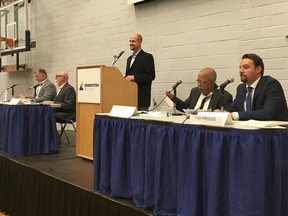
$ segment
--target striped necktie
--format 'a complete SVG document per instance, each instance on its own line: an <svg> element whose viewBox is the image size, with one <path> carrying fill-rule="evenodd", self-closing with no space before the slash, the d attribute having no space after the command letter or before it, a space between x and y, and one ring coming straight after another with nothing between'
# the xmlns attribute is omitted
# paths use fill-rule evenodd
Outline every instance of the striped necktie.
<svg viewBox="0 0 288 216"><path fill-rule="evenodd" d="M199 108L200 110L203 109L204 105L209 98L209 96L207 96L203 98L201 104Z"/></svg>

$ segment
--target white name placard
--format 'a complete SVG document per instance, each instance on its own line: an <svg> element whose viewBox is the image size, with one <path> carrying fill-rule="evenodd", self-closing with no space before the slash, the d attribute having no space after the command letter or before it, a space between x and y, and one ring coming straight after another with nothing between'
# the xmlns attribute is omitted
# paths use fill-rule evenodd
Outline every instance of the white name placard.
<svg viewBox="0 0 288 216"><path fill-rule="evenodd" d="M22 100L17 98L16 100L16 98L12 98L9 102L9 105L23 105L24 103Z"/></svg>
<svg viewBox="0 0 288 216"><path fill-rule="evenodd" d="M132 117L132 116L137 114L137 111L136 107L131 106L127 106L113 105L113 106L111 110L109 115L111 116L118 117L128 118Z"/></svg>
<svg viewBox="0 0 288 216"><path fill-rule="evenodd" d="M198 112L198 114L196 115L190 115L190 123L193 124L208 125L212 126L216 126L233 125L234 124L232 119L229 113L227 112Z"/></svg>

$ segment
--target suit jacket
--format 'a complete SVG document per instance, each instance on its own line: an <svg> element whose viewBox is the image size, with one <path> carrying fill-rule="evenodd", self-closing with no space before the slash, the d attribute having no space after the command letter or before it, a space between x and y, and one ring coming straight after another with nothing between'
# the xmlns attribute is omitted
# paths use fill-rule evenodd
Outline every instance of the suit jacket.
<svg viewBox="0 0 288 216"><path fill-rule="evenodd" d="M59 108L55 108L54 111L55 116L57 122L57 118L64 120L76 119L76 93L74 88L68 83L66 83L62 88L58 94L59 95L56 95L54 99L54 103L60 104L62 106Z"/></svg>
<svg viewBox="0 0 288 216"><path fill-rule="evenodd" d="M56 88L54 84L48 79L47 79L42 86L39 92L38 97L37 97L33 100L36 102L42 102L46 100L53 100L53 99L56 95Z"/></svg>
<svg viewBox="0 0 288 216"><path fill-rule="evenodd" d="M219 109L220 109L222 105L225 108L229 106L232 101L233 98L231 94L225 90L224 91L224 96L223 105L220 103L222 103L221 98L221 92L217 85L215 83L215 90L214 90L209 103L208 108L212 110ZM180 111L183 111L183 109L188 109L186 108L193 109L194 109L201 94L201 93L198 88L199 87L194 87L193 89L192 87L189 97L184 101L176 97L172 99L176 104L176 109Z"/></svg>
<svg viewBox="0 0 288 216"><path fill-rule="evenodd" d="M151 88L152 82L155 78L155 72L154 59L152 55L141 50L137 55L135 60L130 69L130 64L132 57L131 55L127 60L126 71L125 76L132 75L134 75L135 81L137 83L138 87L138 107L148 107L150 106L151 94Z"/></svg>
<svg viewBox="0 0 288 216"><path fill-rule="evenodd" d="M236 97L229 107L228 107L227 111L232 112L239 112L239 120L247 120L251 119L260 120L288 120L287 107L285 96L281 84L277 80L269 76L262 76L259 81L255 89L252 104L252 111L244 111L244 102L246 99L246 94L247 92L245 83L238 85L237 90Z"/></svg>

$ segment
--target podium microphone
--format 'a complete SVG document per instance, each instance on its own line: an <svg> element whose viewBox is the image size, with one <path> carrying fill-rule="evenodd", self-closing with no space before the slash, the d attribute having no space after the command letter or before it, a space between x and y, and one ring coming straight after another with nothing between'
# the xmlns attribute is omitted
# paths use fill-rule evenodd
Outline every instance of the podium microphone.
<svg viewBox="0 0 288 216"><path fill-rule="evenodd" d="M117 57L117 60L123 55L125 51L123 50L122 50Z"/></svg>
<svg viewBox="0 0 288 216"><path fill-rule="evenodd" d="M114 60L113 58L112 66L114 66L114 65L124 53L126 51L122 50L118 55L119 56L114 55Z"/></svg>

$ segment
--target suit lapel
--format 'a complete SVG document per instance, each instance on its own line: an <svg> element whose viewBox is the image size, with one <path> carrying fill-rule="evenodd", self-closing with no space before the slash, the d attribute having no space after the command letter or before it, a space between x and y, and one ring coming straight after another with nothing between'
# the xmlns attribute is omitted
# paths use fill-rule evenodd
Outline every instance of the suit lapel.
<svg viewBox="0 0 288 216"><path fill-rule="evenodd" d="M196 91L192 94L196 96L192 96L191 104L190 105L191 107L195 107L200 96L200 91L198 91L200 90Z"/></svg>
<svg viewBox="0 0 288 216"><path fill-rule="evenodd" d="M212 95L210 101L209 106L208 104L208 109L213 108L215 103L219 100L218 97L219 99L220 91L215 91Z"/></svg>
<svg viewBox="0 0 288 216"><path fill-rule="evenodd" d="M131 68L130 66L132 58L132 55L128 58L127 67L129 71L133 66L133 64Z"/></svg>
<svg viewBox="0 0 288 216"><path fill-rule="evenodd" d="M58 94L57 96L56 94L56 101L59 97L60 99L62 95L65 90L67 83L61 88L61 89Z"/></svg>
<svg viewBox="0 0 288 216"><path fill-rule="evenodd" d="M132 70L136 65L137 65L140 60L141 62L140 58L141 60L141 56L142 56L144 51L142 49L136 56L136 57L131 67ZM132 56L131 56L129 64L130 64L131 60L132 60Z"/></svg>
<svg viewBox="0 0 288 216"><path fill-rule="evenodd" d="M247 89L246 88L246 84L244 83L240 85L243 85L239 87L239 92L238 90L239 97L238 95L239 99L238 102L237 102L238 104L238 108L236 109L244 111L245 110L244 107L244 102L246 98Z"/></svg>
<svg viewBox="0 0 288 216"><path fill-rule="evenodd" d="M43 83L39 91L38 96L39 97L43 96L44 92L45 85L47 81Z"/></svg>
<svg viewBox="0 0 288 216"><path fill-rule="evenodd" d="M215 84L214 89L212 93L212 94L208 107L208 109L215 107L216 107L217 104L216 104L219 100L220 94L221 96L221 92L218 88L218 86L219 85Z"/></svg>
<svg viewBox="0 0 288 216"><path fill-rule="evenodd" d="M253 103L251 104L254 104L254 100L255 100L259 93L260 92L262 91L264 79L263 76L262 76L259 81L255 89L253 97Z"/></svg>

